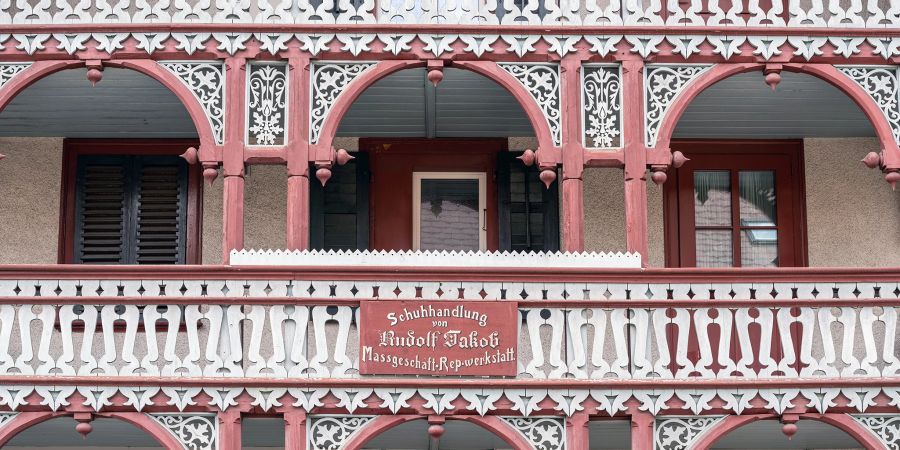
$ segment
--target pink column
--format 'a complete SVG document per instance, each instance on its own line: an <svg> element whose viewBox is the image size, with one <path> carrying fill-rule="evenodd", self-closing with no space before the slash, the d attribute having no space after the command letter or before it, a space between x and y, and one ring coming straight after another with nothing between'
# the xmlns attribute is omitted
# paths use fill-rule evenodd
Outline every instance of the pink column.
<svg viewBox="0 0 900 450"><path fill-rule="evenodd" d="M218 414L219 426L219 441L218 450L241 450L241 412L236 409L230 409Z"/></svg>
<svg viewBox="0 0 900 450"><path fill-rule="evenodd" d="M301 409L292 409L284 412L285 430L285 449L306 449L306 423L307 419L306 412Z"/></svg>
<svg viewBox="0 0 900 450"><path fill-rule="evenodd" d="M226 58L225 103L225 131L223 152L224 194L223 205L223 263L229 263L231 250L244 248L244 150L246 73L245 68L246 61L242 58Z"/></svg>
<svg viewBox="0 0 900 450"><path fill-rule="evenodd" d="M623 124L625 177L626 251L641 253L644 266L648 256L647 188L646 183L646 150L643 137L644 129L643 106L643 62L636 58L623 61Z"/></svg>
<svg viewBox="0 0 900 450"><path fill-rule="evenodd" d="M575 413L570 417L566 419L567 448L573 450L587 450L589 447L589 417L587 411L580 411Z"/></svg>
<svg viewBox="0 0 900 450"><path fill-rule="evenodd" d="M288 176L286 219L286 247L291 250L301 250L309 248L309 230L310 222L309 199L309 142L308 144L310 63L308 55L300 53L298 49L290 49L294 53L289 59L289 80L292 87L289 104L288 125L289 138L286 155Z"/></svg>
<svg viewBox="0 0 900 450"><path fill-rule="evenodd" d="M654 439L653 435L654 429L654 416L647 412L639 411L635 410L631 415L631 446L632 450L654 450Z"/></svg>
<svg viewBox="0 0 900 450"><path fill-rule="evenodd" d="M581 143L581 108L580 79L581 61L574 55L570 55L562 59L561 89L563 109L562 150L562 214L563 242L562 249L566 251L579 252L584 250L584 210L583 173L584 168L583 153L583 147Z"/></svg>

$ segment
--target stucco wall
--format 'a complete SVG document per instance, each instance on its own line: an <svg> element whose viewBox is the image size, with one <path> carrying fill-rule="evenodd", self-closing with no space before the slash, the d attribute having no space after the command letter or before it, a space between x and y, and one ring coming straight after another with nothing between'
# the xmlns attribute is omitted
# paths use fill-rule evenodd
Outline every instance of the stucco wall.
<svg viewBox="0 0 900 450"><path fill-rule="evenodd" d="M810 266L900 266L900 192L893 192L879 171L866 168L859 162L869 151L880 151L878 140L863 138L841 139L806 139L804 143L807 203L807 223Z"/></svg>
<svg viewBox="0 0 900 450"><path fill-rule="evenodd" d="M0 153L7 156L0 163L0 264L52 264L57 262L58 231L60 208L60 191L62 156L62 138L0 138Z"/></svg>
<svg viewBox="0 0 900 450"><path fill-rule="evenodd" d="M867 152L879 150L878 140L867 138L819 139L804 140L809 265L818 267L833 266L900 266L900 193L892 192L879 171L866 169L859 161ZM587 169L584 174L585 196L585 244L588 251L606 251L624 249L624 208L621 172L608 169ZM648 181L649 266L664 266L664 233L662 189Z"/></svg>

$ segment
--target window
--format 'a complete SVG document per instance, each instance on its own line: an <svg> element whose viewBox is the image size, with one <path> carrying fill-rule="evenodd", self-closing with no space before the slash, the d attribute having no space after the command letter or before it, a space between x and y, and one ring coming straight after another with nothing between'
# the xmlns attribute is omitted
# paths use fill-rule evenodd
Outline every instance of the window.
<svg viewBox="0 0 900 450"><path fill-rule="evenodd" d="M194 143L178 143L167 141L67 141L65 145L66 194L63 200L64 218L61 255L64 262L92 264L173 264L196 263L199 259L199 216L198 205L199 177L193 174L186 162L177 156Z"/></svg>
<svg viewBox="0 0 900 450"><path fill-rule="evenodd" d="M540 180L538 168L525 166L516 158L520 153L506 151L507 139L387 139L365 138L360 140L361 151L355 152L356 158L344 166L332 167L332 176L324 188L311 176L310 207L311 211L310 242L315 249L354 250L372 248L378 250L409 250L414 248L444 250L555 251L559 249L558 190L555 181L548 190Z"/></svg>
<svg viewBox="0 0 900 450"><path fill-rule="evenodd" d="M667 265L671 267L769 267L806 265L805 225L802 160L802 141L682 141L673 143L672 149L681 151L690 159L666 185Z"/></svg>

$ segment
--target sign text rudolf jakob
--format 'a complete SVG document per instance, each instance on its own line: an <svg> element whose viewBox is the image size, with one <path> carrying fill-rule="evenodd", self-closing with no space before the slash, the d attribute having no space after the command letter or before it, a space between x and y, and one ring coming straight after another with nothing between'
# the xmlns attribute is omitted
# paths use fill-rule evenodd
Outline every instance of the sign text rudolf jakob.
<svg viewBox="0 0 900 450"><path fill-rule="evenodd" d="M515 376L518 312L516 304L509 302L372 301L363 303L361 307L360 334L361 343L360 370L361 374L403 375Z"/></svg>

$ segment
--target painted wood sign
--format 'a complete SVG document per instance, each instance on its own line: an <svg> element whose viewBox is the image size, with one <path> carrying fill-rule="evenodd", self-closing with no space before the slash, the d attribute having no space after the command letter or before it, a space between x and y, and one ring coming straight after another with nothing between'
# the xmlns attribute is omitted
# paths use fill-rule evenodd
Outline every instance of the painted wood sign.
<svg viewBox="0 0 900 450"><path fill-rule="evenodd" d="M518 314L517 305L511 302L368 301L361 304L360 335L360 373L375 375L444 375L475 376L515 376Z"/></svg>

